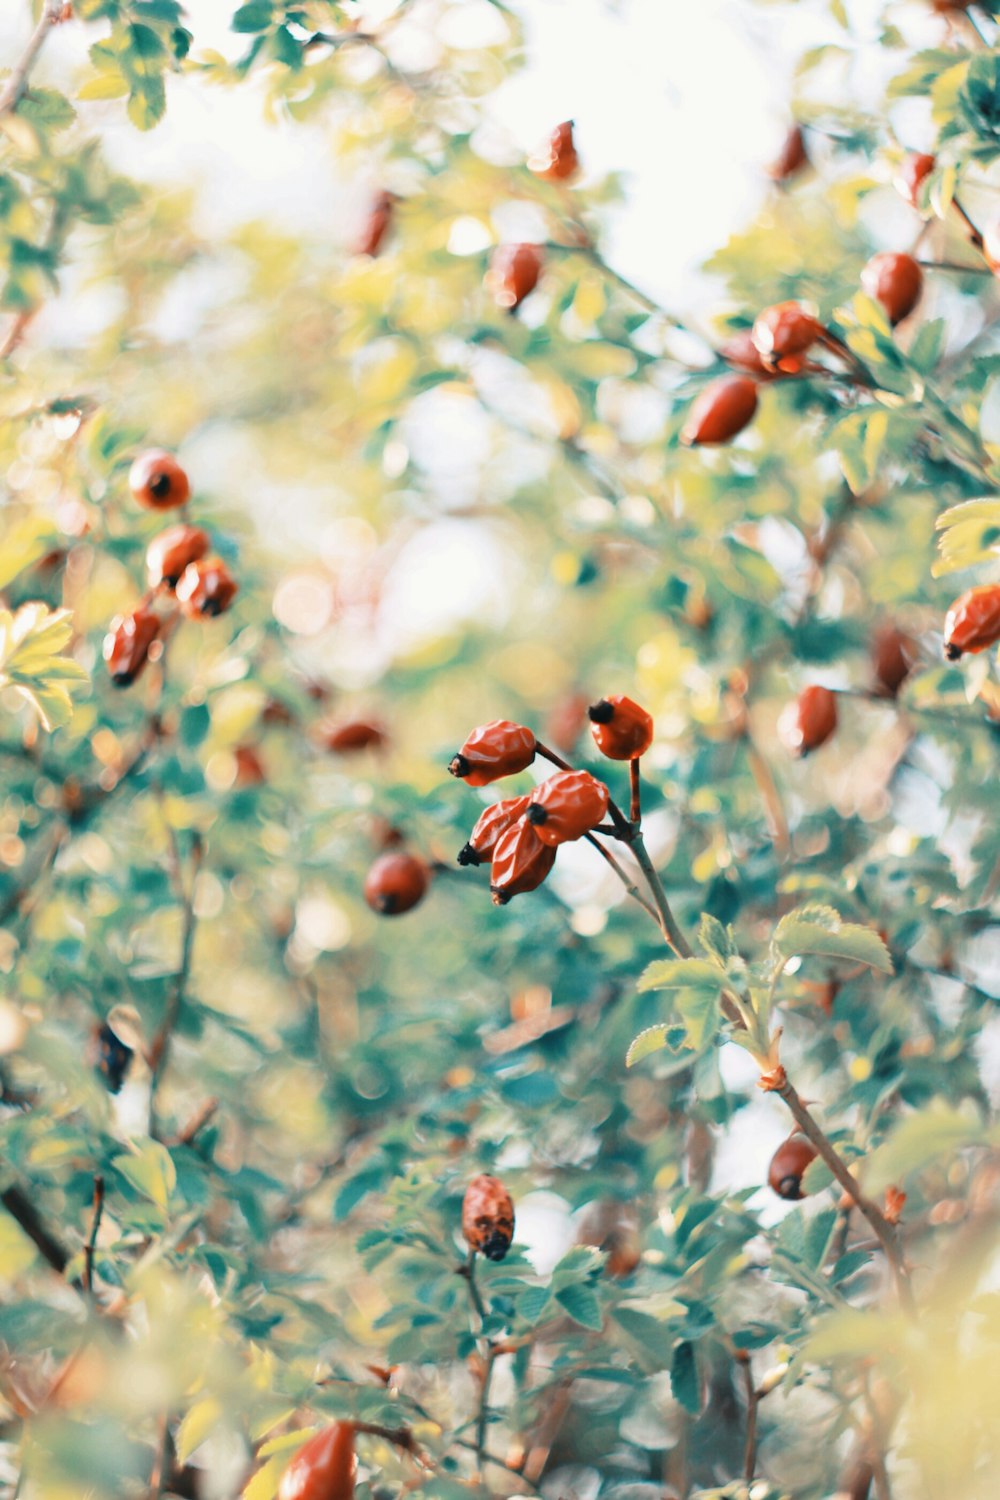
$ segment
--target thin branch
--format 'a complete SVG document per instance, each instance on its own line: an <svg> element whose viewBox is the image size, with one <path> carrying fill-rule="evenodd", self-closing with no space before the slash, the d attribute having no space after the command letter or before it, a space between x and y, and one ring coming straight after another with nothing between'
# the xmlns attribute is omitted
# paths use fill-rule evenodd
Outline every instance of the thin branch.
<svg viewBox="0 0 1000 1500"><path fill-rule="evenodd" d="M640 759L636 757L629 761L630 781L630 822L634 825L639 825L641 821L641 796Z"/></svg>
<svg viewBox="0 0 1000 1500"><path fill-rule="evenodd" d="M94 1177L93 1200L93 1209L90 1232L85 1246L84 1257L83 1289L88 1296L93 1296L93 1274L96 1246L104 1209L105 1193L105 1183L102 1175L98 1174Z"/></svg>
<svg viewBox="0 0 1000 1500"><path fill-rule="evenodd" d="M192 1145L197 1136L215 1115L219 1107L219 1101L215 1098L209 1098L195 1113L177 1136L174 1144L178 1146L188 1146Z"/></svg>
<svg viewBox="0 0 1000 1500"><path fill-rule="evenodd" d="M675 918L664 888L647 851L641 832L637 828L627 840L645 877L654 901L665 938L672 949L681 958L693 957L693 952Z"/></svg>
<svg viewBox="0 0 1000 1500"><path fill-rule="evenodd" d="M583 837L591 844L614 871L629 894L659 923L659 916L654 906L644 897L639 889L631 880L626 871L615 857L592 833L588 833Z"/></svg>
<svg viewBox="0 0 1000 1500"><path fill-rule="evenodd" d="M749 1485L753 1481L756 1469L759 1396L754 1385L750 1358L746 1351L740 1351L737 1358L743 1374L747 1406L747 1422L744 1455L744 1480Z"/></svg>
<svg viewBox="0 0 1000 1500"><path fill-rule="evenodd" d="M34 1244L46 1262L58 1273L64 1274L71 1258L69 1252L48 1228L32 1202L20 1187L13 1184L0 1192L0 1202Z"/></svg>
<svg viewBox="0 0 1000 1500"><path fill-rule="evenodd" d="M20 58L9 74L0 93L0 118L14 111L17 107L27 86L32 69L52 27L61 22L63 7L62 0L44 0L39 20L32 33Z"/></svg>

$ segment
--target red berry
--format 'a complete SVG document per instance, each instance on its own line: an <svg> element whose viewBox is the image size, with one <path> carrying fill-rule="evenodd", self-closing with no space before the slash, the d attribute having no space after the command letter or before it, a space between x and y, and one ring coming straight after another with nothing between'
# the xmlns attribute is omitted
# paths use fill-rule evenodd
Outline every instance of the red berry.
<svg viewBox="0 0 1000 1500"><path fill-rule="evenodd" d="M912 668L918 656L918 647L914 640L890 621L884 621L874 630L871 643L871 658L876 687L881 696L895 697Z"/></svg>
<svg viewBox="0 0 1000 1500"><path fill-rule="evenodd" d="M834 733L838 720L837 697L830 689L817 685L810 685L803 689L795 703L789 706L779 723L779 731L786 745L792 752L803 756L823 745Z"/></svg>
<svg viewBox="0 0 1000 1500"><path fill-rule="evenodd" d="M133 613L116 617L112 621L103 643L103 658L108 667L112 683L119 687L129 686L142 671L147 661L150 648L160 632L160 621L154 612L144 605L140 605Z"/></svg>
<svg viewBox="0 0 1000 1500"><path fill-rule="evenodd" d="M979 585L966 591L953 603L946 616L944 630L944 653L950 661L958 660L963 654L977 654L1000 640L1000 584Z"/></svg>
<svg viewBox="0 0 1000 1500"><path fill-rule="evenodd" d="M505 905L516 895L527 893L536 889L544 882L555 862L556 850L553 845L542 842L533 826L523 817L500 836L493 851L491 870L491 891L494 905Z"/></svg>
<svg viewBox="0 0 1000 1500"><path fill-rule="evenodd" d="M335 754L348 754L369 749L381 748L387 742L387 732L381 724L368 720L350 720L331 727L324 733L324 742L326 749Z"/></svg>
<svg viewBox="0 0 1000 1500"><path fill-rule="evenodd" d="M601 753L608 758L621 761L630 760L645 754L652 742L654 729L653 719L646 710L625 695L614 695L602 699L588 709L593 739Z"/></svg>
<svg viewBox="0 0 1000 1500"><path fill-rule="evenodd" d="M104 1079L108 1092L115 1095L120 1093L134 1056L134 1050L118 1036L106 1020L96 1028L92 1041L91 1052L95 1066Z"/></svg>
<svg viewBox="0 0 1000 1500"><path fill-rule="evenodd" d="M787 301L767 308L758 315L753 327L753 341L766 367L784 369L784 361L803 355L824 332L823 325L797 302Z"/></svg>
<svg viewBox="0 0 1000 1500"><path fill-rule="evenodd" d="M768 382L800 373L803 361L791 359L783 361L780 369L766 366L755 344L751 330L743 330L734 334L723 343L719 350L720 356L730 365L754 375L758 382Z"/></svg>
<svg viewBox="0 0 1000 1500"><path fill-rule="evenodd" d="M803 1196L801 1180L804 1173L817 1154L816 1150L805 1137L797 1134L787 1139L775 1152L768 1169L768 1184L777 1195L786 1200L800 1200Z"/></svg>
<svg viewBox="0 0 1000 1500"><path fill-rule="evenodd" d="M497 720L478 727L472 732L450 763L448 768L451 774L475 787L483 786L503 777L522 771L534 761L536 749L536 738L530 729L507 720Z"/></svg>
<svg viewBox="0 0 1000 1500"><path fill-rule="evenodd" d="M753 379L743 375L728 375L714 380L702 390L692 405L680 436L680 441L686 445L720 444L728 442L747 426L755 414L758 403L757 385Z"/></svg>
<svg viewBox="0 0 1000 1500"><path fill-rule="evenodd" d="M459 865L477 865L491 859L500 837L524 815L530 801L530 793L519 797L502 800L485 809L475 824L468 841L457 857Z"/></svg>
<svg viewBox="0 0 1000 1500"><path fill-rule="evenodd" d="M236 767L235 786L241 788L262 784L266 779L266 772L260 757L255 747L248 745L240 745L233 752Z"/></svg>
<svg viewBox="0 0 1000 1500"><path fill-rule="evenodd" d="M381 191L376 196L371 206L364 226L354 247L354 254L374 257L378 252L391 225L396 197L387 191Z"/></svg>
<svg viewBox="0 0 1000 1500"><path fill-rule="evenodd" d="M525 817L544 844L554 846L580 838L601 822L607 811L609 797L608 788L588 772L570 770L558 772L540 784L532 795Z"/></svg>
<svg viewBox="0 0 1000 1500"><path fill-rule="evenodd" d="M566 180L576 173L579 166L579 159L573 140L573 121L562 122L555 128L544 148L529 159L528 166L536 174L548 180Z"/></svg>
<svg viewBox="0 0 1000 1500"><path fill-rule="evenodd" d="M176 596L184 613L192 618L216 617L229 609L238 591L238 585L232 577L225 563L217 556L208 556L191 563L181 576L176 586Z"/></svg>
<svg viewBox="0 0 1000 1500"><path fill-rule="evenodd" d="M139 504L148 509L159 510L175 508L184 504L190 496L190 485L186 473L173 456L164 450L154 449L139 455L132 464L129 475L129 485L132 495Z"/></svg>
<svg viewBox="0 0 1000 1500"><path fill-rule="evenodd" d="M515 1224L514 1206L510 1195L500 1180L488 1174L480 1174L471 1180L465 1192L462 1208L462 1232L470 1248L491 1260L500 1261L505 1257L513 1239Z"/></svg>
<svg viewBox="0 0 1000 1500"><path fill-rule="evenodd" d="M541 275L544 259L541 247L534 243L513 243L499 246L493 254L485 282L499 307L514 312L537 285Z"/></svg>
<svg viewBox="0 0 1000 1500"><path fill-rule="evenodd" d="M208 535L198 527L181 524L169 528L157 535L149 544L146 554L147 577L152 588L165 585L169 588L175 587L179 579L189 565L206 555L210 544Z"/></svg>
<svg viewBox="0 0 1000 1500"><path fill-rule="evenodd" d="M372 865L365 880L363 891L366 902L373 911L386 916L400 915L412 909L424 898L429 885L430 877L428 868L422 860L406 852L389 852L379 857Z"/></svg>
<svg viewBox="0 0 1000 1500"><path fill-rule="evenodd" d="M915 208L921 208L922 190L926 179L935 168L936 160L934 156L926 153L911 153L904 157L894 181L894 185L899 193Z"/></svg>
<svg viewBox="0 0 1000 1500"><path fill-rule="evenodd" d="M882 305L891 324L895 326L912 312L920 298L923 284L923 273L918 263L911 255L903 253L883 252L872 257L861 272L861 285L867 295Z"/></svg>
<svg viewBox="0 0 1000 1500"><path fill-rule="evenodd" d="M284 1472L277 1493L277 1500L353 1500L356 1462L354 1450L354 1426L347 1422L335 1422L317 1432L299 1449Z"/></svg>
<svg viewBox="0 0 1000 1500"><path fill-rule="evenodd" d="M767 169L767 175L777 182L787 181L808 164L809 159L806 150L804 134L800 125L795 124L789 131L776 158Z"/></svg>

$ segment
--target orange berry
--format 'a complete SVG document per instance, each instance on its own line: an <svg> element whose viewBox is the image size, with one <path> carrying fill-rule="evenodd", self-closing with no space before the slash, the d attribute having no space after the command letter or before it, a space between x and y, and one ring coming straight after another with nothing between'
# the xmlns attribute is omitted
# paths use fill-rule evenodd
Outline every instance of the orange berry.
<svg viewBox="0 0 1000 1500"><path fill-rule="evenodd" d="M103 643L103 658L108 667L112 683L118 687L126 687L132 684L146 665L150 648L159 634L161 622L154 612L143 604L130 614L118 616L112 621Z"/></svg>
<svg viewBox="0 0 1000 1500"><path fill-rule="evenodd" d="M186 503L190 495L190 485L187 475L174 456L164 450L152 449L138 456L132 464L129 475L129 486L134 499L145 508L156 510L176 508Z"/></svg>
<svg viewBox="0 0 1000 1500"><path fill-rule="evenodd" d="M609 797L608 788L587 771L559 771L540 784L532 795L525 817L543 843L553 846L578 839L602 822L607 811Z"/></svg>
<svg viewBox="0 0 1000 1500"><path fill-rule="evenodd" d="M891 324L895 326L912 312L920 298L923 285L923 274L920 266L913 256L904 253L882 252L872 257L861 272L861 285L867 295L881 304Z"/></svg>
<svg viewBox="0 0 1000 1500"><path fill-rule="evenodd" d="M373 257L377 254L391 226L396 198L393 194L383 190L377 194L371 206L363 228L354 247L354 254Z"/></svg>
<svg viewBox="0 0 1000 1500"><path fill-rule="evenodd" d="M883 621L874 631L871 643L871 658L876 690L884 697L895 697L911 670L918 655L918 644L891 621Z"/></svg>
<svg viewBox="0 0 1000 1500"><path fill-rule="evenodd" d="M528 160L529 170L548 180L566 180L575 174L579 166L579 160L573 139L573 121L562 122L555 128L544 148Z"/></svg>
<svg viewBox="0 0 1000 1500"><path fill-rule="evenodd" d="M191 563L181 576L176 586L176 596L184 613L192 618L217 617L229 609L238 591L238 585L232 577L225 563L217 556L208 556Z"/></svg>
<svg viewBox="0 0 1000 1500"><path fill-rule="evenodd" d="M767 169L767 175L776 182L786 182L809 163L802 126L795 124L789 131L776 158Z"/></svg>
<svg viewBox="0 0 1000 1500"><path fill-rule="evenodd" d="M348 754L365 750L381 748L387 741L387 734L384 726L374 721L360 719L347 721L330 727L324 734L324 744L326 749L335 754Z"/></svg>
<svg viewBox="0 0 1000 1500"><path fill-rule="evenodd" d="M621 761L630 760L643 755L649 749L653 739L654 725L651 714L625 695L614 695L600 700L588 709L593 739L601 753L608 758Z"/></svg>
<svg viewBox="0 0 1000 1500"><path fill-rule="evenodd" d="M148 544L146 555L146 566L148 579L151 587L155 588L162 585L173 589L189 564L201 558L207 553L210 544L208 534L199 528L184 524L180 524L169 528L159 534Z"/></svg>
<svg viewBox="0 0 1000 1500"><path fill-rule="evenodd" d="M517 773L527 768L534 760L536 751L536 738L530 729L507 720L497 720L478 727L470 735L449 764L449 773L475 787L481 787L503 777Z"/></svg>
<svg viewBox="0 0 1000 1500"><path fill-rule="evenodd" d="M354 1426L347 1422L335 1422L317 1432L299 1449L284 1472L277 1493L277 1500L353 1500L356 1463L354 1448Z"/></svg>
<svg viewBox="0 0 1000 1500"><path fill-rule="evenodd" d="M746 427L756 413L758 402L757 383L747 376L734 374L713 380L700 393L692 404L680 436L680 441L687 446L727 443Z"/></svg>
<svg viewBox="0 0 1000 1500"><path fill-rule="evenodd" d="M921 208L922 189L927 178L936 166L936 158L932 155L924 153L910 153L904 158L894 179L894 185L899 193L916 209Z"/></svg>
<svg viewBox="0 0 1000 1500"><path fill-rule="evenodd" d="M1000 641L1000 584L988 584L971 588L956 599L946 615L944 630L944 648L946 657L954 662L964 654L976 654Z"/></svg>
<svg viewBox="0 0 1000 1500"><path fill-rule="evenodd" d="M538 284L544 264L544 256L541 247L534 243L514 243L499 246L493 254L486 278L486 284L498 306L513 313Z"/></svg>
<svg viewBox="0 0 1000 1500"><path fill-rule="evenodd" d="M824 744L834 733L838 720L837 696L829 689L819 685L810 685L803 689L794 704L789 706L779 723L779 731L787 747L794 753L804 756Z"/></svg>
<svg viewBox="0 0 1000 1500"><path fill-rule="evenodd" d="M815 1148L804 1136L794 1134L779 1146L773 1156L768 1169L768 1184L780 1198L796 1201L803 1198L801 1180L804 1172L817 1155Z"/></svg>
<svg viewBox="0 0 1000 1500"><path fill-rule="evenodd" d="M425 897L430 881L429 870L423 861L406 852L390 852L382 855L372 864L364 883L363 893L366 902L371 909L381 915L390 916L400 915L414 908Z"/></svg>
<svg viewBox="0 0 1000 1500"><path fill-rule="evenodd" d="M556 850L554 845L542 842L533 826L523 816L501 835L494 848L491 866L491 889L493 904L499 906L507 904L515 895L528 893L538 888L548 876L555 862Z"/></svg>
<svg viewBox="0 0 1000 1500"><path fill-rule="evenodd" d="M751 330L742 330L732 335L720 346L719 354L730 365L754 375L758 382L767 382L800 373L803 361L790 358L782 362L782 368L773 368L765 364L754 342Z"/></svg>
<svg viewBox="0 0 1000 1500"><path fill-rule="evenodd" d="M480 1174L471 1180L465 1192L462 1208L462 1232L471 1250L483 1254L488 1260L500 1261L505 1257L513 1239L515 1224L514 1206L510 1195L500 1180L490 1174Z"/></svg>
<svg viewBox="0 0 1000 1500"><path fill-rule="evenodd" d="M753 341L766 367L783 369L785 361L805 354L824 331L822 324L796 301L786 301L763 310L753 324Z"/></svg>
<svg viewBox="0 0 1000 1500"><path fill-rule="evenodd" d="M502 800L485 809L475 824L468 841L456 857L460 865L477 865L491 859L500 837L524 815L530 801L530 793L519 797Z"/></svg>

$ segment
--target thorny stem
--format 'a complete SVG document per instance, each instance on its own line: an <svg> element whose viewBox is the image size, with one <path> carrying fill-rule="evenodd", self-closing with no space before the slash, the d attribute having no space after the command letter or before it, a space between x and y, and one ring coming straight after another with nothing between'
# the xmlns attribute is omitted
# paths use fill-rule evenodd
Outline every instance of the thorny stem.
<svg viewBox="0 0 1000 1500"><path fill-rule="evenodd" d="M775 1090L787 1105L800 1130L815 1148L834 1176L872 1227L881 1245L893 1275L901 1305L911 1318L916 1312L909 1275L900 1247L896 1230L875 1203L865 1195L853 1174L841 1158L800 1097L789 1079L785 1076Z"/></svg>

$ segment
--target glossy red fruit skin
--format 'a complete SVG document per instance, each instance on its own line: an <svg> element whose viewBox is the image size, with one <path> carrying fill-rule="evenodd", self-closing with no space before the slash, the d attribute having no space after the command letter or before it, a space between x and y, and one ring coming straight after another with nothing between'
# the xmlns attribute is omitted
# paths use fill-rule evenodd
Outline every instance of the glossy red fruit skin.
<svg viewBox="0 0 1000 1500"><path fill-rule="evenodd" d="M835 732L838 720L837 696L829 689L819 685L810 685L803 689L795 703L791 715L782 725L783 736L789 749L801 757L821 747Z"/></svg>
<svg viewBox="0 0 1000 1500"><path fill-rule="evenodd" d="M531 729L506 720L497 720L478 727L471 733L450 763L448 768L451 774L474 787L486 786L496 780L519 772L527 768L534 760L537 742Z"/></svg>
<svg viewBox="0 0 1000 1500"><path fill-rule="evenodd" d="M534 243L513 243L499 246L493 254L486 280L489 288L498 306L513 313L538 284L544 263L544 256L541 247Z"/></svg>
<svg viewBox="0 0 1000 1500"><path fill-rule="evenodd" d="M809 163L809 159L806 149L804 133L800 125L796 124L789 131L776 158L767 169L767 175L776 182L786 182Z"/></svg>
<svg viewBox="0 0 1000 1500"><path fill-rule="evenodd" d="M949 660L956 661L963 655L980 653L1000 640L1000 583L972 587L953 602L946 616L944 630L944 652Z"/></svg>
<svg viewBox="0 0 1000 1500"><path fill-rule="evenodd" d="M376 196L370 208L367 219L354 247L355 254L372 257L376 256L391 226L395 201L394 195L386 191L381 191Z"/></svg>
<svg viewBox="0 0 1000 1500"><path fill-rule="evenodd" d="M190 496L190 485L187 475L174 456L164 450L154 449L140 454L132 464L129 475L129 486L134 499L145 508L155 510L164 510L178 507L186 503Z"/></svg>
<svg viewBox="0 0 1000 1500"><path fill-rule="evenodd" d="M784 361L804 355L824 331L822 324L797 302L787 301L762 310L753 324L752 338L765 366L782 368Z"/></svg>
<svg viewBox="0 0 1000 1500"><path fill-rule="evenodd" d="M510 1195L500 1180L490 1174L480 1174L469 1182L464 1196L462 1208L462 1233L471 1250L483 1254L488 1260L499 1261L505 1257L513 1239L515 1224L514 1206Z"/></svg>
<svg viewBox="0 0 1000 1500"><path fill-rule="evenodd" d="M277 1494L277 1500L353 1500L356 1462L354 1450L354 1426L345 1422L334 1422L311 1437L298 1451L284 1472Z"/></svg>
<svg viewBox="0 0 1000 1500"><path fill-rule="evenodd" d="M523 816L530 802L530 793L519 797L502 800L485 809L475 824L468 841L457 856L458 863L463 866L476 865L491 860L500 837Z"/></svg>
<svg viewBox="0 0 1000 1500"><path fill-rule="evenodd" d="M613 695L600 700L588 709L592 736L599 751L610 760L624 761L634 759L646 753L652 744L654 729L652 715L625 695Z"/></svg>
<svg viewBox="0 0 1000 1500"><path fill-rule="evenodd" d="M871 644L871 660L876 690L882 697L894 698L911 671L919 653L917 643L890 620L880 624L873 633Z"/></svg>
<svg viewBox="0 0 1000 1500"><path fill-rule="evenodd" d="M206 532L194 526L181 524L168 528L153 539L147 548L146 559L147 576L151 587L165 586L171 589L175 587L179 579L189 565L205 556L209 549L210 541Z"/></svg>
<svg viewBox="0 0 1000 1500"><path fill-rule="evenodd" d="M756 413L758 402L757 383L748 376L734 374L717 378L703 389L693 403L680 434L680 442L688 446L722 444L729 442L750 423Z"/></svg>
<svg viewBox="0 0 1000 1500"><path fill-rule="evenodd" d="M768 1184L779 1197L791 1201L801 1200L804 1196L801 1186L802 1175L818 1153L805 1136L793 1135L779 1146L773 1156L768 1169Z"/></svg>
<svg viewBox="0 0 1000 1500"><path fill-rule="evenodd" d="M237 788L245 788L262 784L266 781L266 772L262 761L255 747L248 745L240 745L233 752L236 768L236 774L234 784Z"/></svg>
<svg viewBox="0 0 1000 1500"><path fill-rule="evenodd" d="M760 382L768 382L801 374L804 363L803 359L790 357L782 361L780 367L770 367L765 364L753 340L752 331L748 329L732 334L721 346L718 353L731 366L751 374Z"/></svg>
<svg viewBox="0 0 1000 1500"><path fill-rule="evenodd" d="M861 285L866 295L881 304L891 324L895 326L912 312L920 298L923 287L923 272L914 257L904 253L882 252L872 257L861 272Z"/></svg>
<svg viewBox="0 0 1000 1500"><path fill-rule="evenodd" d="M606 786L587 771L559 771L539 785L534 791L525 816L543 843L554 847L580 838L601 822L607 813L609 794Z"/></svg>
<svg viewBox="0 0 1000 1500"><path fill-rule="evenodd" d="M923 184L936 166L936 157L926 153L910 153L903 159L893 183L902 197L916 209L920 210Z"/></svg>
<svg viewBox="0 0 1000 1500"><path fill-rule="evenodd" d="M115 617L104 639L102 653L113 684L117 687L126 687L132 684L146 665L150 648L159 634L161 622L152 610L141 604L132 614Z"/></svg>
<svg viewBox="0 0 1000 1500"><path fill-rule="evenodd" d="M218 616L230 608L238 591L238 585L231 575L225 563L217 556L207 556L190 564L181 576L176 586L175 593L182 610L188 617L198 619Z"/></svg>
<svg viewBox="0 0 1000 1500"><path fill-rule="evenodd" d="M325 748L332 753L340 755L380 748L386 744L387 736L384 726L369 720L351 720L331 727L324 736Z"/></svg>
<svg viewBox="0 0 1000 1500"><path fill-rule="evenodd" d="M557 126L553 131L544 150L528 160L529 168L537 175L549 180L566 180L575 174L579 166L579 159L573 139L573 121L566 121Z"/></svg>
<svg viewBox="0 0 1000 1500"><path fill-rule="evenodd" d="M398 916L414 908L426 895L430 878L428 869L423 861L406 852L389 852L378 857L370 868L365 880L363 890L365 901L372 910L382 916Z"/></svg>
<svg viewBox="0 0 1000 1500"><path fill-rule="evenodd" d="M525 818L521 818L500 836L494 849L491 864L491 891L493 904L499 906L506 905L514 896L534 891L544 882L554 865L556 854L556 846L542 842L533 826Z"/></svg>

